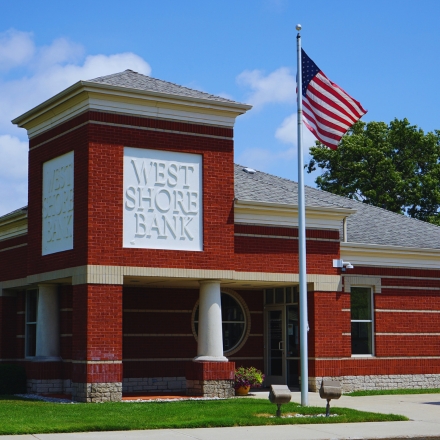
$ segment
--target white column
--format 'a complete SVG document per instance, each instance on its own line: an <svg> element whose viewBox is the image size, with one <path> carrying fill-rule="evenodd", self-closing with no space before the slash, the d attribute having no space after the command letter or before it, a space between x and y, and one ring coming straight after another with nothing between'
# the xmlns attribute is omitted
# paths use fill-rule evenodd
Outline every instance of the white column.
<svg viewBox="0 0 440 440"><path fill-rule="evenodd" d="M221 313L221 293L219 280L205 280L200 282L199 311L198 338L198 354L194 361L228 362L227 358L223 356L222 314Z"/></svg>
<svg viewBox="0 0 440 440"><path fill-rule="evenodd" d="M59 305L57 285L50 284L38 285L37 327L36 330L36 360L59 360L60 348L59 313Z"/></svg>

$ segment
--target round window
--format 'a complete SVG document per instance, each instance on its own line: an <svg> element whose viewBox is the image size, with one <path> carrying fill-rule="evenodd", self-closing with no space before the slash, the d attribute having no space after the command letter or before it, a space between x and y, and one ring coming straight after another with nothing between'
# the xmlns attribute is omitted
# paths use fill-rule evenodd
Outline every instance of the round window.
<svg viewBox="0 0 440 440"><path fill-rule="evenodd" d="M247 335L246 329L250 327L250 325L246 323L250 321L248 313L246 313L241 301L234 295L223 292L221 294L222 318L223 344L223 350L225 354L231 354L231 352L236 351L241 347L245 340ZM193 315L193 331L196 338L198 333L199 307L197 301Z"/></svg>

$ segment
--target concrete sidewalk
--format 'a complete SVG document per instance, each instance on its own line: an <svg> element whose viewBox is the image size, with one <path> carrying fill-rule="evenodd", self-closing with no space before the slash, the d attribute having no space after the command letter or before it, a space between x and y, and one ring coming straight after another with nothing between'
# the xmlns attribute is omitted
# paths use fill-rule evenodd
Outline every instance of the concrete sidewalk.
<svg viewBox="0 0 440 440"><path fill-rule="evenodd" d="M219 428L183 429L135 431L58 434L43 434L16 436L2 436L0 440L94 440L119 439L136 440L140 439L151 440L186 440L190 439L201 440L241 440L245 439L260 440L302 440L369 439L425 438L440 439L440 394L426 394L422 395L401 395L358 397L349 397L343 396L337 401L332 401L332 411L337 412L337 407L346 407L366 411L400 414L411 418L409 422L392 422L337 424L299 425ZM309 405L325 407L325 403L317 393L309 393ZM252 398L267 398L268 393L264 391L255 393ZM292 392L292 401L300 402L301 397L299 392Z"/></svg>

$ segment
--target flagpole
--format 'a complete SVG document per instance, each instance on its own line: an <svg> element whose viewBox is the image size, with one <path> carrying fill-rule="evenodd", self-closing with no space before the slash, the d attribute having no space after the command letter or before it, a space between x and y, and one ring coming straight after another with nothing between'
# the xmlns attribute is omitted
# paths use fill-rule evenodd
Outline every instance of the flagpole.
<svg viewBox="0 0 440 440"><path fill-rule="evenodd" d="M302 143L302 73L301 50L301 38L300 34L301 26L299 23L296 27L297 33L297 64L298 68L297 73L298 88L297 99L297 111L298 131L297 135L298 145L298 222L299 248L299 296L300 318L300 353L301 375L301 406L308 406L308 340L307 335L308 331L307 296L306 254L305 219L305 201L304 178L303 156Z"/></svg>

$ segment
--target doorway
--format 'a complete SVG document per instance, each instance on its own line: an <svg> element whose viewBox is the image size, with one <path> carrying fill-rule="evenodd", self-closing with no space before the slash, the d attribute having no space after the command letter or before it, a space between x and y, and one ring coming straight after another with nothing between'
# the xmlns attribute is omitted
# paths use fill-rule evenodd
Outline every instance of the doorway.
<svg viewBox="0 0 440 440"><path fill-rule="evenodd" d="M297 287L288 287L286 288L267 289L265 293L265 322L266 326L265 337L265 359L266 361L265 370L266 375L265 382L266 387L272 384L286 384L291 387L299 387L299 366L300 360L298 291Z"/></svg>

